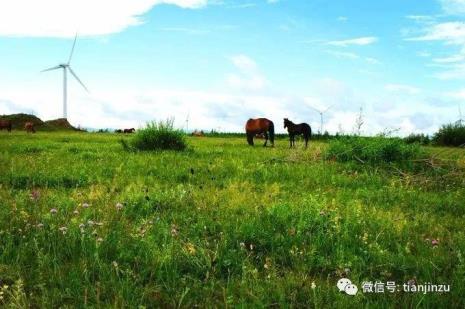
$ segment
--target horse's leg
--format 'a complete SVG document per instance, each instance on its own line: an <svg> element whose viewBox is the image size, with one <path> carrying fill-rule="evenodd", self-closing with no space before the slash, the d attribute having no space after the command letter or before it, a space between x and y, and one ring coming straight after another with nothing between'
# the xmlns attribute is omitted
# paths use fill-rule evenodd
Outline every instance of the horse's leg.
<svg viewBox="0 0 465 309"><path fill-rule="evenodd" d="M265 138L265 142L263 146L266 147L268 140L268 134L266 130L264 133Z"/></svg>
<svg viewBox="0 0 465 309"><path fill-rule="evenodd" d="M308 143L308 135L306 135L304 136L305 140L305 149L307 149Z"/></svg>
<svg viewBox="0 0 465 309"><path fill-rule="evenodd" d="M290 147L288 148L292 148L292 134L289 134L289 141Z"/></svg>
<svg viewBox="0 0 465 309"><path fill-rule="evenodd" d="M250 146L253 146L254 145L253 138L253 134L251 133L247 133L247 141Z"/></svg>

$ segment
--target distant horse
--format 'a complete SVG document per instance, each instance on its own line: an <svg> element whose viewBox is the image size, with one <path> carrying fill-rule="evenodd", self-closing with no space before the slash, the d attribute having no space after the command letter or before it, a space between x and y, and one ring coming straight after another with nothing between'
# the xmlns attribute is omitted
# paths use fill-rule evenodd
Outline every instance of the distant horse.
<svg viewBox="0 0 465 309"><path fill-rule="evenodd" d="M125 129L124 128L123 133L134 133L135 131L135 129L133 128L129 128L131 129Z"/></svg>
<svg viewBox="0 0 465 309"><path fill-rule="evenodd" d="M26 132L30 133L34 133L36 132L34 126L35 125L31 122L26 122L24 126L24 128L26 131Z"/></svg>
<svg viewBox="0 0 465 309"><path fill-rule="evenodd" d="M298 135L303 135L305 142L305 148L307 148L307 146L308 142L311 137L311 128L307 123L295 124L291 121L286 118L284 118L284 128L287 128L289 134L290 140L290 148L291 148L296 145L295 144L295 136Z"/></svg>
<svg viewBox="0 0 465 309"><path fill-rule="evenodd" d="M271 120L264 118L258 118L256 119L249 119L246 124L245 128L247 137L247 141L250 146L254 145L253 139L256 134L264 133L265 137L265 142L263 146L266 147L269 138L273 147L274 145L274 135L275 135L273 122Z"/></svg>
<svg viewBox="0 0 465 309"><path fill-rule="evenodd" d="M12 128L12 124L11 121L7 120L0 120L0 130L6 129L7 130L9 131L7 132L11 132Z"/></svg>

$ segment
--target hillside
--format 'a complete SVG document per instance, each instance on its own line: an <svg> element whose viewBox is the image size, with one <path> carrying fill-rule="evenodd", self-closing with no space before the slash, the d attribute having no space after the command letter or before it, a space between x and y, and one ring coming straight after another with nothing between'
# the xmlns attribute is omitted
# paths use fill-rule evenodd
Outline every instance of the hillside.
<svg viewBox="0 0 465 309"><path fill-rule="evenodd" d="M9 119L12 123L13 130L23 130L25 122L32 122L38 131L52 131L73 130L78 131L78 129L72 126L67 120L68 119L61 118L53 120L44 121L37 117L29 114L19 113L20 114L2 115L1 114L0 119Z"/></svg>

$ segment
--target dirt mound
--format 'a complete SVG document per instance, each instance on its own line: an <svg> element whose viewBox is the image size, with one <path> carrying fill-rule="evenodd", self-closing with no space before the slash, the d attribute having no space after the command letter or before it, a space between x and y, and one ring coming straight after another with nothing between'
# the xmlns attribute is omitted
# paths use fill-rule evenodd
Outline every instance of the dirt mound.
<svg viewBox="0 0 465 309"><path fill-rule="evenodd" d="M45 121L45 124L48 126L53 127L59 130L79 130L71 125L66 118L60 118L58 119Z"/></svg>
<svg viewBox="0 0 465 309"><path fill-rule="evenodd" d="M24 124L27 122L32 122L36 130L43 131L49 131L72 130L79 130L71 125L67 120L68 119L60 118L55 120L43 121L39 118L33 115L21 113L20 114L0 115L0 119L5 119L11 121L13 130L24 130Z"/></svg>

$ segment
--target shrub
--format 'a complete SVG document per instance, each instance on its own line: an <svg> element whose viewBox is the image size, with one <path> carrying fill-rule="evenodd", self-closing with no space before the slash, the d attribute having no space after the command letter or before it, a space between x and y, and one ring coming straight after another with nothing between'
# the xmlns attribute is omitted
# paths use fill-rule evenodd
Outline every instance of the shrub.
<svg viewBox="0 0 465 309"><path fill-rule="evenodd" d="M129 145L123 142L123 148L131 148L144 151L157 150L178 150L178 151L186 149L187 145L184 132L174 128L172 118L165 121L147 123L146 127L141 129L136 132L133 138L129 141Z"/></svg>
<svg viewBox="0 0 465 309"><path fill-rule="evenodd" d="M342 162L355 161L362 163L378 164L381 163L399 163L418 158L422 156L423 152L419 144L407 144L399 138L371 137L373 138L363 137L345 137L330 141L329 146L326 152L326 158Z"/></svg>
<svg viewBox="0 0 465 309"><path fill-rule="evenodd" d="M434 134L433 138L433 142L438 145L447 146L461 146L465 144L465 125L460 122L453 124L447 124L442 126L437 133Z"/></svg>
<svg viewBox="0 0 465 309"><path fill-rule="evenodd" d="M422 145L426 145L430 144L431 140L429 136L424 134L413 134L413 133L403 139L408 144L418 143Z"/></svg>

